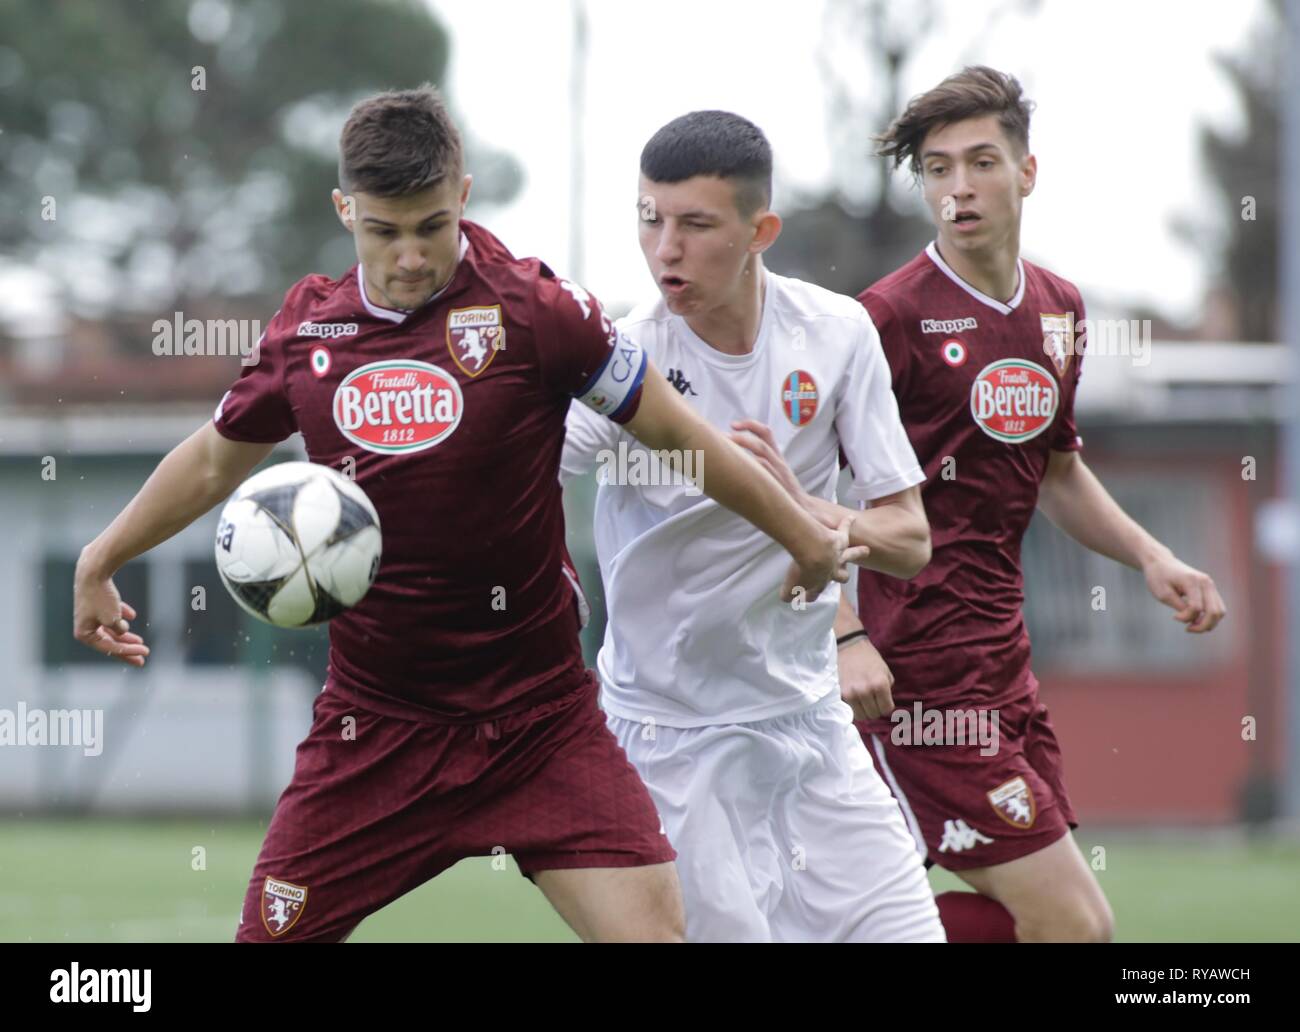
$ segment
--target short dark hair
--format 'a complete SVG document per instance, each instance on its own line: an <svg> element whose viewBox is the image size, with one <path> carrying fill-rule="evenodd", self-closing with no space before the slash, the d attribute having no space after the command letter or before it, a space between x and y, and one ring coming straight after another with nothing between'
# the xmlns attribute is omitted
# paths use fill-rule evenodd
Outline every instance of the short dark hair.
<svg viewBox="0 0 1300 1032"><path fill-rule="evenodd" d="M1035 105L1022 95L1022 88L1016 77L985 66L969 66L947 78L930 90L911 99L902 114L898 116L885 132L874 136L878 155L892 158L895 169L907 161L914 175L921 175L921 146L927 135L935 128L976 117L997 114L1000 125L1010 140L1019 147L1022 155L1027 152L1030 117Z"/></svg>
<svg viewBox="0 0 1300 1032"><path fill-rule="evenodd" d="M351 111L339 138L339 183L344 192L358 191L384 197L415 193L441 183L449 177L458 181L463 173L463 153L460 135L446 108L438 90L428 83L415 90L387 91L358 102Z"/></svg>
<svg viewBox="0 0 1300 1032"><path fill-rule="evenodd" d="M641 174L653 182L676 183L700 175L711 175L733 181L736 207L745 216L771 203L773 158L770 144L761 130L746 118L724 111L706 110L691 112L679 117L660 128L644 146L640 161Z"/></svg>

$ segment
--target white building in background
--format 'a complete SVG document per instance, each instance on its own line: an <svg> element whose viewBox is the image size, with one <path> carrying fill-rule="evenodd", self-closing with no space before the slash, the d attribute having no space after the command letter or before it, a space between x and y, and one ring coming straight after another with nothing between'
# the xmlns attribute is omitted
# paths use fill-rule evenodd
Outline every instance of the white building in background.
<svg viewBox="0 0 1300 1032"><path fill-rule="evenodd" d="M182 405L171 411L104 408L39 416L0 409L0 585L0 652L6 659L0 683L0 811L44 810L189 813L269 808L292 774L294 748L310 724L310 701L321 686L325 660L324 630L286 631L259 626L239 612L219 581L211 558L216 509L120 572L114 582L141 614L134 626L153 650L143 670L102 658L71 638L72 571L80 549L103 529L136 492L163 455L211 415L205 406ZM102 750L95 756L71 745L5 743L3 720L21 709L29 716L71 710L102 711ZM302 457L295 437L275 457Z"/></svg>

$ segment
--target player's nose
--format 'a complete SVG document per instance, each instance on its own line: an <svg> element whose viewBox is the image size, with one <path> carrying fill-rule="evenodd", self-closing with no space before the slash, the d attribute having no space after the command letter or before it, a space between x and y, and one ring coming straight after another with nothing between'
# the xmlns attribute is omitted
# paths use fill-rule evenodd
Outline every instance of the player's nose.
<svg viewBox="0 0 1300 1032"><path fill-rule="evenodd" d="M400 272L407 273L417 273L422 271L426 264L425 256L419 250L405 250L398 255L397 266Z"/></svg>
<svg viewBox="0 0 1300 1032"><path fill-rule="evenodd" d="M669 263L680 259L682 252L680 237L675 231L665 228L659 235L655 253L657 258L661 261Z"/></svg>

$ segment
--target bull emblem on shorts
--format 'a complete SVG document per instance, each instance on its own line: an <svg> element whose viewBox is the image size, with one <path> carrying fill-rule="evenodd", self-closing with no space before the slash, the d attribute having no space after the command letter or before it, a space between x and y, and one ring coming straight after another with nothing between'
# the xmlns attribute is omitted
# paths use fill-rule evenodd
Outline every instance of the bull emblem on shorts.
<svg viewBox="0 0 1300 1032"><path fill-rule="evenodd" d="M1023 777L1017 776L987 793L990 803L1001 818L1013 826L1022 829L1031 828L1036 818L1036 804L1032 791Z"/></svg>
<svg viewBox="0 0 1300 1032"><path fill-rule="evenodd" d="M264 926L271 936L277 937L287 932L295 925L305 909L308 888L267 877L264 884L261 906L261 913Z"/></svg>

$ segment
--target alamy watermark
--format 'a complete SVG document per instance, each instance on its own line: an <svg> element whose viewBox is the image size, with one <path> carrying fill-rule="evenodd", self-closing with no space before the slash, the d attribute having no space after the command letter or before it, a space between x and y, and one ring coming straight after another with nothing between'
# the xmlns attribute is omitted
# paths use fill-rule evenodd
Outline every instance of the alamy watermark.
<svg viewBox="0 0 1300 1032"><path fill-rule="evenodd" d="M599 483L622 486L648 487L653 486L682 486L688 496L702 495L704 453L697 450L649 450L639 447L629 447L627 441L620 441L616 450L603 448L596 456Z"/></svg>
<svg viewBox="0 0 1300 1032"><path fill-rule="evenodd" d="M37 708L29 709L24 701L18 701L16 710L0 708L0 747L13 746L66 746L81 747L85 756L99 756L103 749L103 709L68 709L48 710Z"/></svg>
<svg viewBox="0 0 1300 1032"><path fill-rule="evenodd" d="M259 344L263 333L260 320L238 319L186 319L181 311L175 311L171 320L159 318L151 326L154 335L152 346L153 355L161 357L198 356L240 356L242 365L249 366L256 365L260 358Z"/></svg>
<svg viewBox="0 0 1300 1032"><path fill-rule="evenodd" d="M1123 319L1084 319L1074 323L1070 317L1062 315L1060 327L1044 327L1043 349L1045 354L1060 362L1067 356L1086 354L1090 357L1129 357L1135 367L1144 367L1150 364L1152 348L1151 320Z"/></svg>
<svg viewBox="0 0 1300 1032"><path fill-rule="evenodd" d="M991 756L998 752L1000 737L1000 715L997 709L925 709L920 701L916 701L910 710L899 708L889 718L894 725L890 733L891 742L896 745L953 745L980 744L980 755Z"/></svg>

